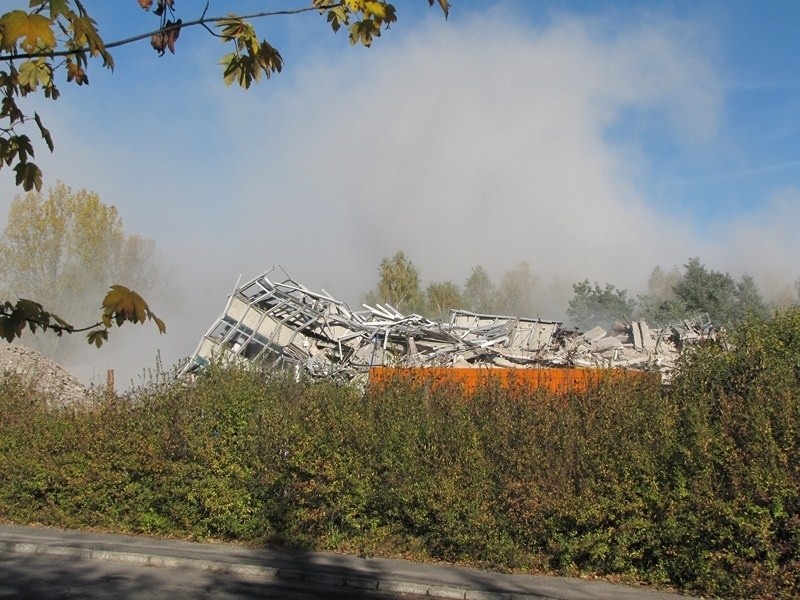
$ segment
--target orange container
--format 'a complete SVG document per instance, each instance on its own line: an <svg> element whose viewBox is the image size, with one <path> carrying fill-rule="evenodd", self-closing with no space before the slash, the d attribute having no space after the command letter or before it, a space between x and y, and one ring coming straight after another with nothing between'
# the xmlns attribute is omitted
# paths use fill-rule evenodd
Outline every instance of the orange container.
<svg viewBox="0 0 800 600"><path fill-rule="evenodd" d="M561 368L526 368L516 369L494 368L466 368L432 367L404 368L374 367L370 369L370 384L377 389L401 383L430 387L459 385L465 393L470 394L483 387L496 385L509 390L530 390L544 388L551 392L559 394L583 391L604 380L634 377L653 377L658 375L639 371L619 369Z"/></svg>

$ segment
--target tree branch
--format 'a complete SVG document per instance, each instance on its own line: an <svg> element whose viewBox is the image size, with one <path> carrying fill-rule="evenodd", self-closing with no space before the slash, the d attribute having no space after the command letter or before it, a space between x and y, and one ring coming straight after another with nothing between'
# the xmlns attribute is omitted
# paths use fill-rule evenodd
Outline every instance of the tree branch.
<svg viewBox="0 0 800 600"><path fill-rule="evenodd" d="M205 10L200 19L162 28L146 33L108 43L103 46L106 50L122 46L174 30L200 25L211 31L206 25L210 23L217 23L229 20L233 18L245 20L276 16L300 14L313 11L324 11L343 6L343 1L330 4L294 9L264 12L242 15L219 17L205 17ZM26 60L36 58L50 58L70 56L90 51L89 46L70 50L0 55L0 61Z"/></svg>
<svg viewBox="0 0 800 600"><path fill-rule="evenodd" d="M78 333L104 326L102 320L93 324L77 328L70 325L64 325L42 321L36 318L22 316L21 318L27 323L32 324L44 330L51 330L59 334L68 333ZM5 307L0 306L0 317L10 317L14 316L14 310L9 310Z"/></svg>

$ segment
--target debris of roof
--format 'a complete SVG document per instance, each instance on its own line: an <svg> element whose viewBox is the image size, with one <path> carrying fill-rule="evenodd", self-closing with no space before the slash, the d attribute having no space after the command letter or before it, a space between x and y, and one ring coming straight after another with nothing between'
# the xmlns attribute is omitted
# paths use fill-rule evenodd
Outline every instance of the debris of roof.
<svg viewBox="0 0 800 600"><path fill-rule="evenodd" d="M367 374L374 366L408 367L428 366L524 368L561 367L628 368L661 372L663 381L667 382L675 368L683 345L714 336L714 330L706 315L662 328L652 328L643 320L616 324L611 333L598 326L586 332L564 329L559 321L476 313L458 309L451 310L449 322L433 321L417 314L404 315L388 304L363 305L363 310L355 311L323 290L315 293L288 276L280 281L269 280L273 268L234 290L223 312L207 331L182 373L187 374L201 369L217 358L232 361L253 361L278 369L292 369L298 376L302 373L313 378L330 378L349 381Z"/></svg>

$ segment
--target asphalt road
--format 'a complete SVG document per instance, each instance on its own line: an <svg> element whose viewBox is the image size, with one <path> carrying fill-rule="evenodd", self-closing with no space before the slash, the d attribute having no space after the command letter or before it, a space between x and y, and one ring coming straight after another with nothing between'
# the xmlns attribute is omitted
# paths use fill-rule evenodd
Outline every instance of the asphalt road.
<svg viewBox="0 0 800 600"><path fill-rule="evenodd" d="M171 600L210 598L225 600L256 598L290 600L314 600L323 598L334 600L408 600L420 598L415 595L316 585L308 582L291 582L259 576L240 575L188 568L157 568L134 563L76 558L69 556L50 554L18 554L0 553L0 598L61 599L114 600L126 599L137 600L167 598Z"/></svg>

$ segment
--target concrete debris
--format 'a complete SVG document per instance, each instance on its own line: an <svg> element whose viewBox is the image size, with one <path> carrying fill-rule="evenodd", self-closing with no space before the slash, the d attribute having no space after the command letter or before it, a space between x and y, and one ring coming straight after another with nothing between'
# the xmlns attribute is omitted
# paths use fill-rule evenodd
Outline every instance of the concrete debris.
<svg viewBox="0 0 800 600"><path fill-rule="evenodd" d="M3 342L0 346L0 380L11 378L28 390L31 398L44 398L50 407L86 405L91 398L89 391L78 380L58 364L33 349Z"/></svg>
<svg viewBox="0 0 800 600"><path fill-rule="evenodd" d="M182 373L189 374L204 368L212 361L249 362L275 369L292 369L295 375L347 381L366 378L371 367L478 367L523 368L560 367L625 368L661 372L663 382L668 382L684 345L713 337L714 329L705 315L662 328L652 328L643 320L616 324L611 333L597 326L584 333L563 328L560 321L476 313L458 309L451 310L449 322L433 321L417 314L404 315L390 305L363 305L363 310L354 311L324 291L313 292L289 277L279 281L269 279L272 269L234 289L222 314L207 331Z"/></svg>

